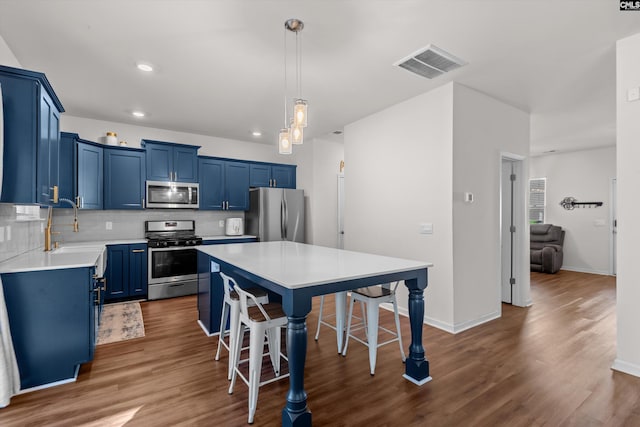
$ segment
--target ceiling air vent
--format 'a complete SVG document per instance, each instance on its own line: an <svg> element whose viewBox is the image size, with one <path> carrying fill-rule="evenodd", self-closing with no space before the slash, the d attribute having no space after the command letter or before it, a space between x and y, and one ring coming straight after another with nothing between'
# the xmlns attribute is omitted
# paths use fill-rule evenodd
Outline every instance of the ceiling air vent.
<svg viewBox="0 0 640 427"><path fill-rule="evenodd" d="M424 77L431 79L440 75L458 68L466 64L466 62L443 50L431 44L426 47L417 51L393 64Z"/></svg>

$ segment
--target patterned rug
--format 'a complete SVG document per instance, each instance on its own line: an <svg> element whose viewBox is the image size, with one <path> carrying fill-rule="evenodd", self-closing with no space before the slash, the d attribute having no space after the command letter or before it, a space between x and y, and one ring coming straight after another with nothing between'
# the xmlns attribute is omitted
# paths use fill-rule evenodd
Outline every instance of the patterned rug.
<svg viewBox="0 0 640 427"><path fill-rule="evenodd" d="M137 338L144 337L145 335L142 311L139 302L126 302L122 303L104 305L101 315L101 321L98 334L97 345L105 344Z"/></svg>

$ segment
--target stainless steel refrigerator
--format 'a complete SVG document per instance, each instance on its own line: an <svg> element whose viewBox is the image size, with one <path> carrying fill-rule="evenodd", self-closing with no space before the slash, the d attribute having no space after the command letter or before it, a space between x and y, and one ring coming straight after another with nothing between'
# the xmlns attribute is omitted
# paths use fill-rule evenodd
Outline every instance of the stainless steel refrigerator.
<svg viewBox="0 0 640 427"><path fill-rule="evenodd" d="M250 190L250 209L245 216L247 234L258 236L259 241L277 241L284 240L304 243L305 228L304 223L304 193L302 189L290 189L261 187Z"/></svg>

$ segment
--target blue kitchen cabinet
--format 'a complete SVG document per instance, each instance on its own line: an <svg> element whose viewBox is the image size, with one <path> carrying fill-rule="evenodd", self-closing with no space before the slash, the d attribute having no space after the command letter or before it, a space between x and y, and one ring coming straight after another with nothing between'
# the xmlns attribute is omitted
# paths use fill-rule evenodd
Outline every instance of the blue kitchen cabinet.
<svg viewBox="0 0 640 427"><path fill-rule="evenodd" d="M49 206L52 202L54 189L59 187L59 152L60 134L59 129L60 115L64 109L44 74L0 65L0 84L3 96L4 122L4 156L3 189L0 202L13 203L36 203Z"/></svg>
<svg viewBox="0 0 640 427"><path fill-rule="evenodd" d="M93 142L78 139L76 147L77 157L76 167L77 173L77 201L79 209L103 209L103 185L104 177L103 170L104 166L103 153L103 147Z"/></svg>
<svg viewBox="0 0 640 427"><path fill-rule="evenodd" d="M107 257L108 261L106 273L106 290L105 299L108 301L133 297L146 297L148 287L147 285L148 281L147 274L148 270L147 257L147 247L146 243L136 244L107 245Z"/></svg>
<svg viewBox="0 0 640 427"><path fill-rule="evenodd" d="M94 276L95 270L94 266L68 269L35 271L19 273L2 273L2 279L13 343L19 368L22 390L58 381L74 378L78 365L93 360L98 324L100 291Z"/></svg>
<svg viewBox="0 0 640 427"><path fill-rule="evenodd" d="M198 163L197 150L201 147L173 143L169 142L146 140L142 139L141 145L146 149L146 161L147 170L146 179L151 181L186 182L192 183L197 182L198 176Z"/></svg>
<svg viewBox="0 0 640 427"><path fill-rule="evenodd" d="M294 165L272 164L266 163L255 162L250 164L250 187L266 187L289 188L296 188L296 166Z"/></svg>
<svg viewBox="0 0 640 427"><path fill-rule="evenodd" d="M76 142L79 135L75 133L61 132L59 146L59 198L65 198L75 202L77 180L76 163ZM70 204L63 202L52 205L56 208L71 208Z"/></svg>
<svg viewBox="0 0 640 427"><path fill-rule="evenodd" d="M145 165L145 150L133 148L119 147L104 147L104 209L144 209L145 185L146 170Z"/></svg>
<svg viewBox="0 0 640 427"><path fill-rule="evenodd" d="M248 210L249 206L249 164L245 162L236 161L200 156L199 161L200 209L208 210Z"/></svg>
<svg viewBox="0 0 640 427"><path fill-rule="evenodd" d="M104 165L103 158L103 145L81 139L77 133L61 132L60 143L59 180L60 184L59 197L68 199L78 204L79 209L103 209L103 169ZM71 208L71 204L60 202L53 207L60 208Z"/></svg>

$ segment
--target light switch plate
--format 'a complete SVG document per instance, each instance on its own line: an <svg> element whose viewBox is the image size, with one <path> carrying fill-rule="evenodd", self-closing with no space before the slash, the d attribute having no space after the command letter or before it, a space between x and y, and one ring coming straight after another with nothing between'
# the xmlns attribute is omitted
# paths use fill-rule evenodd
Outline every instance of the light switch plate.
<svg viewBox="0 0 640 427"><path fill-rule="evenodd" d="M112 223L111 221L107 221L105 224L106 230L112 230Z"/></svg>
<svg viewBox="0 0 640 427"><path fill-rule="evenodd" d="M640 99L640 87L634 87L636 88L632 88L628 89L627 94L627 98L628 102L631 102L636 101Z"/></svg>
<svg viewBox="0 0 640 427"><path fill-rule="evenodd" d="M11 226L6 226L6 240L9 241L11 240Z"/></svg>
<svg viewBox="0 0 640 427"><path fill-rule="evenodd" d="M0 242L4 242L4 227L0 227Z"/></svg>
<svg viewBox="0 0 640 427"><path fill-rule="evenodd" d="M431 223L420 223L420 234L433 234L433 224Z"/></svg>
<svg viewBox="0 0 640 427"><path fill-rule="evenodd" d="M223 220L219 220L219 227L221 228L225 226L225 221Z"/></svg>

